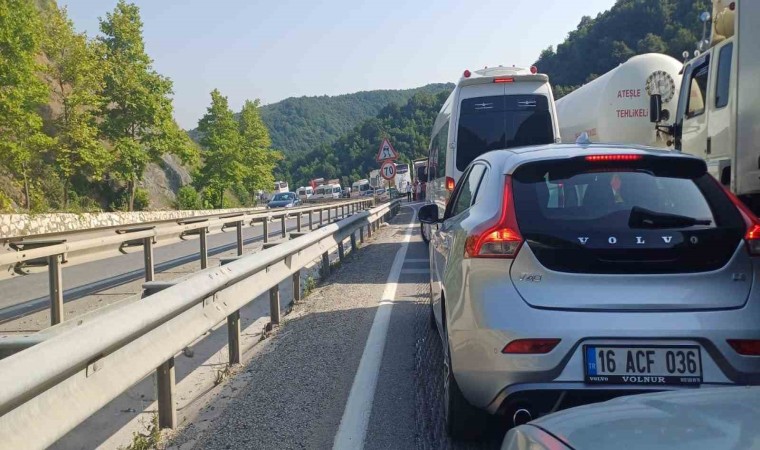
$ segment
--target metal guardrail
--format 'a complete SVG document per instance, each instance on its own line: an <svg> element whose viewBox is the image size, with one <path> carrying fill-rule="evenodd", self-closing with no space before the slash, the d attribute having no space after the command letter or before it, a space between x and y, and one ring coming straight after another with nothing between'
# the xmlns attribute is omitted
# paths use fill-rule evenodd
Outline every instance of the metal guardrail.
<svg viewBox="0 0 760 450"><path fill-rule="evenodd" d="M329 272L328 252L337 247L339 256L343 257L343 242L350 237L352 246L356 246L356 232L362 240L364 228L371 234L387 216L395 214L401 206L398 200L365 211L358 212L340 221L283 242L254 255L243 256L215 269L207 269L141 300L55 336L0 361L0 448L45 448L53 443L130 387L155 371L157 377L159 425L164 428L176 426L176 406L173 398L174 384L174 356L226 318L228 326L230 362L240 362L240 332L239 309L269 290L271 324L279 323L279 283L292 276L295 283L300 270L321 257L324 274ZM300 293L300 285L294 291Z"/></svg>
<svg viewBox="0 0 760 450"><path fill-rule="evenodd" d="M247 222L251 227L260 222L263 227L263 239L266 244L269 240L269 224L274 220L280 220L282 238L287 235L286 220L296 217L298 232L302 231L304 214L308 216L308 229L312 230L317 223L321 227L325 214L327 223L372 206L373 199L358 199L335 203L326 203L315 206L256 212L247 212L224 215L190 217L168 221L151 222L119 227L106 227L100 234L97 229L83 230L68 235L85 233L98 235L78 240L68 240L64 234L40 241L40 236L32 236L12 242L16 252L0 253L0 273L18 269L25 263L47 266L51 315L51 326L63 322L63 293L62 264L71 265L111 256L128 247L142 247L144 258L145 281L153 281L154 274L153 248L157 245L167 243L178 237L182 238L191 235L199 235L199 249L201 269L208 268L208 255L207 236L212 228L236 227L237 254L242 256L244 243L242 228ZM319 214L316 222L315 213Z"/></svg>

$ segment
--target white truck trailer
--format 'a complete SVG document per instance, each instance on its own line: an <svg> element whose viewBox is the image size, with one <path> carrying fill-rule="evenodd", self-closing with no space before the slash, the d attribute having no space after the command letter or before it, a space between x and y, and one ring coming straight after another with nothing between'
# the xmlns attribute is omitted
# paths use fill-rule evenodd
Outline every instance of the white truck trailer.
<svg viewBox="0 0 760 450"><path fill-rule="evenodd" d="M742 199L756 214L760 212L760 1L754 0L729 1L714 0L713 15L703 14L702 20L712 23L712 37L704 40L703 52L684 64L680 97L672 125L656 127L671 134L676 150L702 157L707 161L710 173ZM654 94L651 99L652 121L659 124L663 121L659 98Z"/></svg>
<svg viewBox="0 0 760 450"><path fill-rule="evenodd" d="M612 70L556 101L556 107L562 143L574 143L581 133L586 132L592 142L639 144L660 147L668 147L669 137L664 132L659 132L652 127L649 111L651 94L660 94L664 108L669 110L670 117L674 117L681 77L679 72L683 66L681 62L667 55L651 53L636 56Z"/></svg>

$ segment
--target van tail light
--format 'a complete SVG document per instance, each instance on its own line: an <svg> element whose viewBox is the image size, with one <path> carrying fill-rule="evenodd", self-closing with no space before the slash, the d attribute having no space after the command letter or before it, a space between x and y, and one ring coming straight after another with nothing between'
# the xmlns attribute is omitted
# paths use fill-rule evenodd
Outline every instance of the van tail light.
<svg viewBox="0 0 760 450"><path fill-rule="evenodd" d="M455 182L453 178L451 177L446 177L445 183L446 189L447 191L451 192L454 190L455 186Z"/></svg>
<svg viewBox="0 0 760 450"><path fill-rule="evenodd" d="M537 339L520 339L511 341L503 348L502 353L505 354L545 354L550 352L558 345L561 340L554 338L539 338Z"/></svg>
<svg viewBox="0 0 760 450"><path fill-rule="evenodd" d="M733 193L725 186L716 181L724 190L741 214L746 224L747 229L744 237L749 253L754 256L760 256L760 221L750 209Z"/></svg>
<svg viewBox="0 0 760 450"><path fill-rule="evenodd" d="M741 355L746 356L760 356L760 339L728 339L727 342L735 351Z"/></svg>
<svg viewBox="0 0 760 450"><path fill-rule="evenodd" d="M502 77L498 78L494 78L493 80L493 83L510 83L514 82L514 78L512 77Z"/></svg>
<svg viewBox="0 0 760 450"><path fill-rule="evenodd" d="M508 176L505 183L500 215L496 221L487 222L475 228L465 241L465 258L514 258L518 252L523 242L516 220L512 190L512 178Z"/></svg>

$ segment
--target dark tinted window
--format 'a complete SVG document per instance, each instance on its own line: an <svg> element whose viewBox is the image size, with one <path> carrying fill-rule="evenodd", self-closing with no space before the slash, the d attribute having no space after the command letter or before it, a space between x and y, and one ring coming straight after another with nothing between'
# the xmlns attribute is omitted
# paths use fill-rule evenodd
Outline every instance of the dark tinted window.
<svg viewBox="0 0 760 450"><path fill-rule="evenodd" d="M676 169L663 173L641 164L637 167L612 166L594 167L593 163L579 164L569 169L570 163L564 161L537 164L517 170L513 182L518 227L541 263L553 270L595 273L660 273L714 270L724 265L736 249L743 232L742 220L718 185L702 170L692 175L678 173L677 167L684 161L672 161Z"/></svg>
<svg viewBox="0 0 760 450"><path fill-rule="evenodd" d="M437 133L432 137L430 146L428 179L431 180L437 178L445 177L446 152L448 136L449 121L447 121Z"/></svg>
<svg viewBox="0 0 760 450"><path fill-rule="evenodd" d="M459 192L455 202L452 207L452 210L450 216L455 216L467 210L474 202L477 191L485 172L485 166L481 164L476 164L471 169L467 175L460 182Z"/></svg>
<svg viewBox="0 0 760 450"><path fill-rule="evenodd" d="M720 108L724 107L728 104L729 96L729 87L731 68L733 45L734 44L730 43L720 49L716 84L716 90L715 107Z"/></svg>
<svg viewBox="0 0 760 450"><path fill-rule="evenodd" d="M457 138L456 165L459 170L463 170L473 160L487 151L521 146L553 143L554 138L548 99L541 95L508 95L472 98L463 100L460 107L460 114Z"/></svg>

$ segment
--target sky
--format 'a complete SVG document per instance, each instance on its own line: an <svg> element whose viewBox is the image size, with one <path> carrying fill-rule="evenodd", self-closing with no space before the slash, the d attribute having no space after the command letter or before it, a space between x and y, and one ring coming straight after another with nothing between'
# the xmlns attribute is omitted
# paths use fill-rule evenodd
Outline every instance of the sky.
<svg viewBox="0 0 760 450"><path fill-rule="evenodd" d="M339 0L132 0L140 7L146 48L158 72L173 79L175 118L184 129L194 128L210 103L210 93L215 87L228 97L233 110L238 111L246 99L259 98L265 105L293 96L335 95L366 90L412 88L435 82L455 82L464 70L501 65L531 66L543 48L561 43L584 15L594 16L614 5L614 0L435 0L391 0L381 1ZM98 35L98 19L113 9L118 0L59 0L59 5L65 5L77 29L93 36Z"/></svg>

